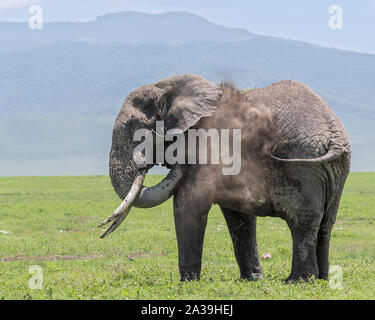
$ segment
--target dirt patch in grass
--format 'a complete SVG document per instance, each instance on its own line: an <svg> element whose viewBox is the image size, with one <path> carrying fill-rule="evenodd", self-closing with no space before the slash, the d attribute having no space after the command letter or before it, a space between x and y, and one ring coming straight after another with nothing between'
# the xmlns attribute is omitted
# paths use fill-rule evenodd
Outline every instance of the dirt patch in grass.
<svg viewBox="0 0 375 320"><path fill-rule="evenodd" d="M49 261L68 260L75 260L86 259L84 260L93 259L100 259L105 257L102 255L85 255L87 256L79 255L56 255L54 256L29 256L31 257L23 256L17 256L1 258L0 261L4 262L23 261Z"/></svg>
<svg viewBox="0 0 375 320"><path fill-rule="evenodd" d="M128 256L128 258L132 259L145 258L149 258L157 256L167 256L167 254L163 251L159 253L161 254L155 254L143 252L130 253Z"/></svg>
<svg viewBox="0 0 375 320"><path fill-rule="evenodd" d="M127 256L131 259L144 258L151 258L153 255L150 253L138 252L136 253L132 253Z"/></svg>
<svg viewBox="0 0 375 320"><path fill-rule="evenodd" d="M77 220L86 221L98 220L99 219L98 217L88 216L81 216L77 217Z"/></svg>

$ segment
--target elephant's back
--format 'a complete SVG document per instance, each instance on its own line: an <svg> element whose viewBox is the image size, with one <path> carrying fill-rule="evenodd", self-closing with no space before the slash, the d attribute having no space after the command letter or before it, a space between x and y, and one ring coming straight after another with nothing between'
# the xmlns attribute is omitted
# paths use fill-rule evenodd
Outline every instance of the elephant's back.
<svg viewBox="0 0 375 320"><path fill-rule="evenodd" d="M281 158L314 158L326 154L329 149L333 147L346 150L350 154L350 145L348 136L341 122L333 111L321 97L303 84L293 81L282 81L264 88L252 90L245 94L245 98L253 106L265 107L271 109L274 129L281 142L276 152Z"/></svg>

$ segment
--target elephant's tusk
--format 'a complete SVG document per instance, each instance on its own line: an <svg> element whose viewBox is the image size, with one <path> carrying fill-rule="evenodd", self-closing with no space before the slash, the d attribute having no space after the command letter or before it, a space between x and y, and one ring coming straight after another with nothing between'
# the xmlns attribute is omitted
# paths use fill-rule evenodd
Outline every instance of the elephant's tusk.
<svg viewBox="0 0 375 320"><path fill-rule="evenodd" d="M100 238L103 238L107 236L115 230L122 222L126 217L128 214L130 210L130 208L128 208L126 213L124 213L116 217L116 220L114 222Z"/></svg>
<svg viewBox="0 0 375 320"><path fill-rule="evenodd" d="M146 170L142 170L136 177L134 180L131 188L124 200L111 216L102 222L98 227L101 227L114 220L114 223L110 227L101 237L102 239L114 231L122 222L125 219L129 212L133 203L137 197L142 188L144 179L145 179Z"/></svg>

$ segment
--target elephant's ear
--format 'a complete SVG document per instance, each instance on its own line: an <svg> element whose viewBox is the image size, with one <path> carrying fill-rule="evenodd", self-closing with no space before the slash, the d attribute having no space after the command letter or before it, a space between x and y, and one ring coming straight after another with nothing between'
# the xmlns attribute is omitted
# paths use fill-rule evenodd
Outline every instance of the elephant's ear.
<svg viewBox="0 0 375 320"><path fill-rule="evenodd" d="M164 128L171 133L185 131L196 124L202 118L212 116L216 110L218 102L222 94L222 89L220 85L216 85L199 76L193 75L183 75L164 80L156 84L157 87L165 90L163 94L158 101L158 107L160 116L164 122Z"/></svg>

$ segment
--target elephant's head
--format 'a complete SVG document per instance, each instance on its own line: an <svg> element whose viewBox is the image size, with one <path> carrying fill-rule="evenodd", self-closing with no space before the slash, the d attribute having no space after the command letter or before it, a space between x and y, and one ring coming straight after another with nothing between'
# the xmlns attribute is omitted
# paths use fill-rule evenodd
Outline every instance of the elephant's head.
<svg viewBox="0 0 375 320"><path fill-rule="evenodd" d="M113 130L112 145L110 153L110 177L114 188L119 197L124 200L122 207L118 208L116 217L120 217L120 212L128 211L131 205L142 207L150 207L158 205L170 197L183 174L178 166L173 167L167 177L158 185L151 188L141 188L145 172L156 163L146 165L134 158L134 150L140 142L133 141L134 132L138 129L156 130L156 121L164 121L165 130L171 130L175 129L184 132L198 122L201 118L211 116L215 111L222 92L221 86L212 83L197 75L182 75L166 79L154 84L144 86L131 93L127 98L117 117ZM121 223L122 219L113 229Z"/></svg>

